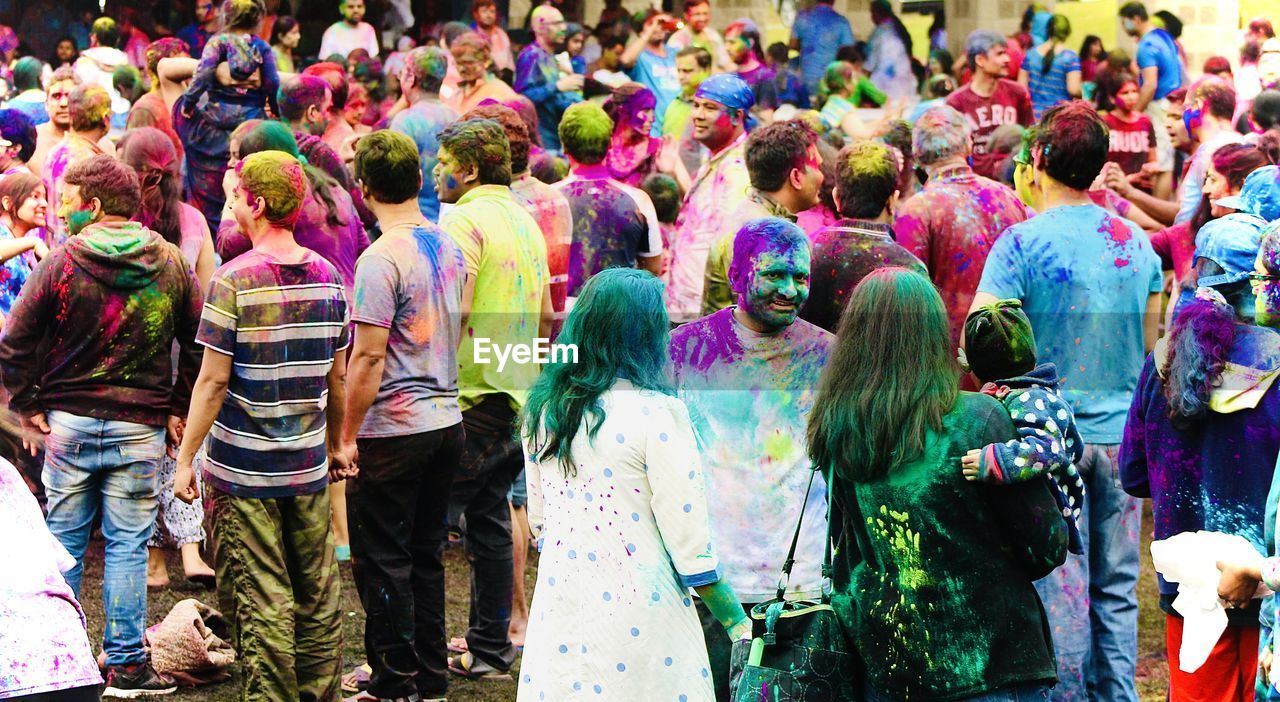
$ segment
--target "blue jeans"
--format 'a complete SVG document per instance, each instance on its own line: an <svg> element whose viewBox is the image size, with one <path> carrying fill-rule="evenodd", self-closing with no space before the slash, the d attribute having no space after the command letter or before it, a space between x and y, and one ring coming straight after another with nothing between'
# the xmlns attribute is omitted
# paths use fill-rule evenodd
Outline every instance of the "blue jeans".
<svg viewBox="0 0 1280 702"><path fill-rule="evenodd" d="M1139 532L1141 520L1141 501L1126 494L1120 485L1116 457L1119 445L1088 444L1078 467L1087 489L1079 525L1085 554L1068 554L1066 564L1034 584L1045 606L1055 650L1059 681L1053 692L1053 700L1063 702L1106 700L1110 702L1137 702L1136 676L1138 610L1136 588L1139 577Z"/></svg>
<svg viewBox="0 0 1280 702"><path fill-rule="evenodd" d="M164 428L125 422L89 418L54 410L46 416L52 432L46 437L45 458L42 478L48 497L47 527L76 561L76 566L63 575L79 599L83 558L96 519L101 515L101 528L106 541L103 586L105 625L103 645L108 666L129 665L146 659L142 641L146 615L146 589L147 543L157 516L158 468L164 449Z"/></svg>
<svg viewBox="0 0 1280 702"><path fill-rule="evenodd" d="M964 698L959 702L1046 702L1051 699L1050 687L1037 683L1025 683L1007 687L970 697ZM898 702L897 698L884 695L868 684L865 689L865 702Z"/></svg>

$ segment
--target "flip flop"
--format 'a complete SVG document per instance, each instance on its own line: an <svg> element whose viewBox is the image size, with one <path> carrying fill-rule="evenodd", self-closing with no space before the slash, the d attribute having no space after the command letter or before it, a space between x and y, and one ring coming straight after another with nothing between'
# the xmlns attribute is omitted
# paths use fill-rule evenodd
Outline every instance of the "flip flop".
<svg viewBox="0 0 1280 702"><path fill-rule="evenodd" d="M513 678L508 671L501 671L475 658L471 653L467 652L459 656L448 658L448 668L451 673L470 680L510 680Z"/></svg>
<svg viewBox="0 0 1280 702"><path fill-rule="evenodd" d="M368 687L371 674L371 668L367 662L355 668L347 674L342 677L341 684L342 691L346 693L356 693L364 691Z"/></svg>

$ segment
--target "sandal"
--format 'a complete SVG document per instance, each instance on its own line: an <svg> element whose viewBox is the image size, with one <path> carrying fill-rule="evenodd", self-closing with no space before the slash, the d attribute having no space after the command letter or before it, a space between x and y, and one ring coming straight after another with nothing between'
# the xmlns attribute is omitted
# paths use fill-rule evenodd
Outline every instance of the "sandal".
<svg viewBox="0 0 1280 702"><path fill-rule="evenodd" d="M341 688L344 693L356 693L364 691L368 687L371 674L371 668L367 662L355 668L341 678Z"/></svg>
<svg viewBox="0 0 1280 702"><path fill-rule="evenodd" d="M468 652L468 646L465 637L456 637L449 640L447 647L448 653L461 654Z"/></svg>
<svg viewBox="0 0 1280 702"><path fill-rule="evenodd" d="M509 671L499 670L475 658L471 653L467 652L459 656L448 658L448 667L450 672L461 677L472 680L512 680Z"/></svg>

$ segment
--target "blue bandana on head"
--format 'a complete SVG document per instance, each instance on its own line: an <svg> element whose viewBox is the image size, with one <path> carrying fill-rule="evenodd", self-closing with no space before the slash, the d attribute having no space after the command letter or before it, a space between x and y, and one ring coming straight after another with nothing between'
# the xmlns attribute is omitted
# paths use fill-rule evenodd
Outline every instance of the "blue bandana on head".
<svg viewBox="0 0 1280 702"><path fill-rule="evenodd" d="M700 84L696 92L695 96L715 101L731 109L746 111L755 105L755 96L750 86L738 76L732 74L722 73L709 77Z"/></svg>

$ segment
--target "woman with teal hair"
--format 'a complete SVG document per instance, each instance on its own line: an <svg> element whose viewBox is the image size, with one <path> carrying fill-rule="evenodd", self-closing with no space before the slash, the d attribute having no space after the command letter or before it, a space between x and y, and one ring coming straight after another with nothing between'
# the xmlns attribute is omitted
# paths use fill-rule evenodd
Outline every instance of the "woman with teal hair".
<svg viewBox="0 0 1280 702"><path fill-rule="evenodd" d="M1017 80L1030 91L1036 120L1053 105L1081 97L1083 83L1080 57L1075 51L1066 47L1065 43L1071 34L1071 24L1069 18L1060 14L1038 13L1032 33L1040 43L1028 50L1023 58ZM1036 30L1042 30L1046 36L1040 36Z"/></svg>
<svg viewBox="0 0 1280 702"><path fill-rule="evenodd" d="M524 409L521 432L526 452L529 521L541 553L516 700L600 698L617 700L672 699L710 702L713 692L704 635L689 592L692 587L734 639L750 636L750 623L732 590L720 580L719 564L711 542L700 460L685 404L675 397L666 374L669 335L662 283L648 272L614 267L588 280Z"/></svg>
<svg viewBox="0 0 1280 702"><path fill-rule="evenodd" d="M837 593L831 602L865 663L868 701L908 699L989 700L1041 699L1056 679L1054 651L1046 618L1032 583L1063 563L1067 552L1067 529L1046 480L1000 486L970 482L963 477L959 458L971 449L1017 437L1008 414L992 396L958 391L960 371L952 354L948 320L943 302L928 278L901 267L875 270L856 287L846 305L810 419L807 437L814 468L835 473L829 492L834 502L833 531L843 522L844 541L836 556Z"/></svg>

